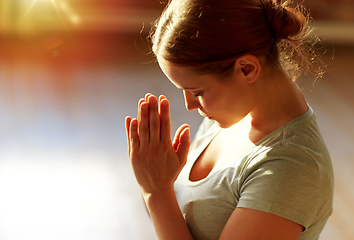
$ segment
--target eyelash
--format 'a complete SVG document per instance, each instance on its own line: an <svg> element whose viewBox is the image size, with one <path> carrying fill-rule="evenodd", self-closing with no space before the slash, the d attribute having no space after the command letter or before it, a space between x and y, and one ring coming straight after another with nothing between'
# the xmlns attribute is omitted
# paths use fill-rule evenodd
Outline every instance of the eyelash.
<svg viewBox="0 0 354 240"><path fill-rule="evenodd" d="M194 98L195 98L202 95L202 94L201 90L200 92L196 93L197 94L191 93Z"/></svg>

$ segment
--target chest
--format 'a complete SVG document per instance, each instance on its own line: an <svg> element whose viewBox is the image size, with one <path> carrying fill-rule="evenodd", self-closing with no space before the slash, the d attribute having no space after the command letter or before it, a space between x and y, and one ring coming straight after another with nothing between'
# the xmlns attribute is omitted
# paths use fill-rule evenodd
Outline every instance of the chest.
<svg viewBox="0 0 354 240"><path fill-rule="evenodd" d="M221 167L229 161L245 152L254 145L249 138L249 128L245 127L243 128L236 128L224 129L220 131L204 150L195 161L190 171L189 178L190 181L198 181L208 176L214 169L216 170Z"/></svg>

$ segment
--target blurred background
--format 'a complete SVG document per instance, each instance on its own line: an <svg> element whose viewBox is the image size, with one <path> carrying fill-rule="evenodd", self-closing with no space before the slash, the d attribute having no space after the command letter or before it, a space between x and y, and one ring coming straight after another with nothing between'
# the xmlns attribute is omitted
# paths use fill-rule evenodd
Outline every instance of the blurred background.
<svg viewBox="0 0 354 240"><path fill-rule="evenodd" d="M156 240L155 234L130 167L127 155L124 122L125 115L136 116L137 101L148 92L158 95L164 94L171 100L172 133L183 123L191 124L193 136L202 118L196 113L185 110L181 91L175 88L165 77L149 52L146 37L153 21L158 17L165 5L155 0L0 0L0 240L118 240ZM354 240L354 173L354 123L354 83L352 79L354 75L354 2L350 0L308 0L303 4L312 11L315 20L312 24L319 28L313 33L324 39L321 56L328 65L326 75L316 82L313 76L303 76L299 83L311 105L317 113L318 122L332 156L336 177L334 211L320 239L325 240Z"/></svg>

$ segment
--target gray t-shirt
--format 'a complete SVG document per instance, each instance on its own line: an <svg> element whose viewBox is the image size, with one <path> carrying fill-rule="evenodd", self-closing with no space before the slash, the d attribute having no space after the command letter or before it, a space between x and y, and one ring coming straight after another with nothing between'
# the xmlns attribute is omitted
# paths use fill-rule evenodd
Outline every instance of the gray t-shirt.
<svg viewBox="0 0 354 240"><path fill-rule="evenodd" d="M175 191L179 205L192 234L196 240L214 240L218 239L225 224L236 207L255 209L278 215L300 224L305 228L298 239L303 240L314 240L318 238L333 210L332 206L333 198L333 170L329 154L318 128L313 110L309 107L306 113L289 122L264 138L243 154L227 161L225 165L216 169L214 168L207 177L199 181L189 181L189 175L194 162L221 129L215 122L205 118L196 135L194 148L190 150L187 162L175 183Z"/></svg>

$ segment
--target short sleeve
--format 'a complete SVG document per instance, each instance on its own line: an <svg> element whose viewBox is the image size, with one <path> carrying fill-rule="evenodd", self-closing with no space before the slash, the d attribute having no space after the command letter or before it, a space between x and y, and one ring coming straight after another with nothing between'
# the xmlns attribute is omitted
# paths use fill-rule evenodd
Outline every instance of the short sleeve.
<svg viewBox="0 0 354 240"><path fill-rule="evenodd" d="M265 153L258 156L252 162L246 169L243 176L242 185L240 189L240 197L238 207L250 208L267 212L286 218L308 228L320 211L320 208L328 205L331 200L332 192L330 180L321 166L321 163L315 161L298 149L282 149L295 154L288 154L288 157L277 157L282 155L274 154L270 157ZM329 211L323 215L331 215L331 208Z"/></svg>

